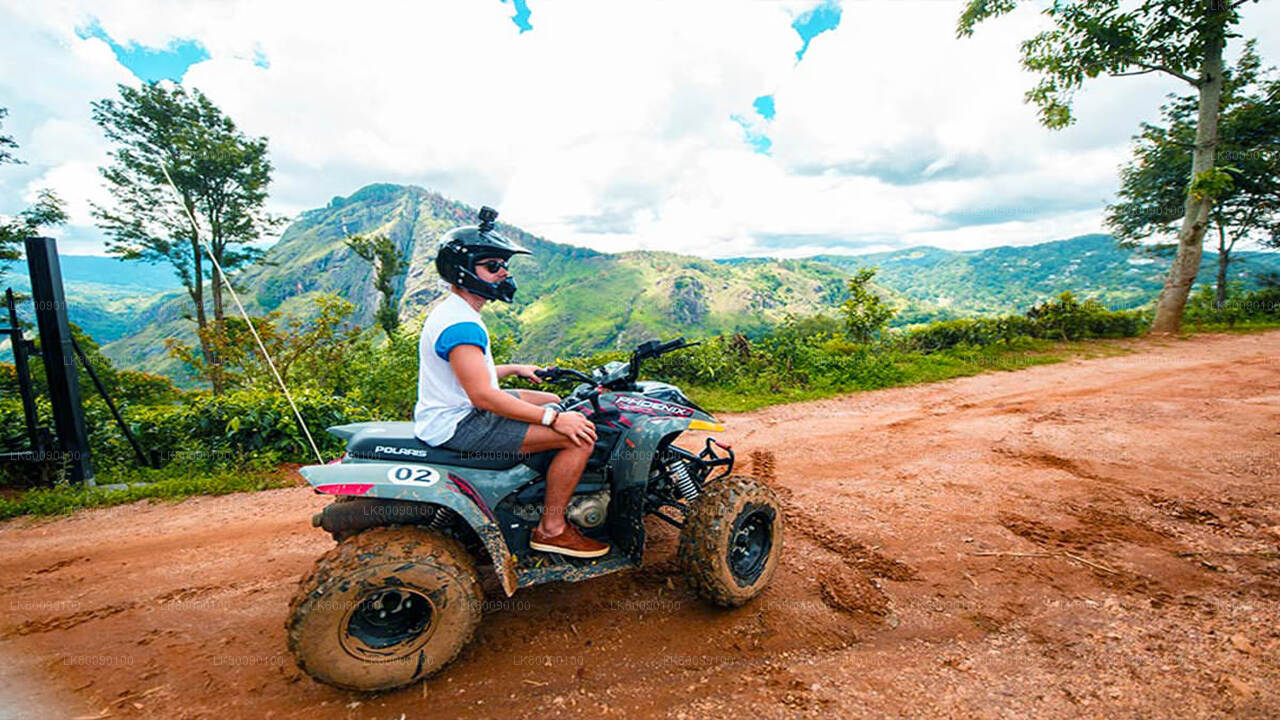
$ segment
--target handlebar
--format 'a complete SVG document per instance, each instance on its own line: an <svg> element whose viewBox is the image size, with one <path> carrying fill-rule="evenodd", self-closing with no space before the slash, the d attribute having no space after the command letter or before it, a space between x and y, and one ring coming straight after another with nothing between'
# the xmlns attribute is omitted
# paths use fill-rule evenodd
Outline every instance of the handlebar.
<svg viewBox="0 0 1280 720"><path fill-rule="evenodd" d="M653 340L643 343L636 348L628 364L628 371L623 384L629 386L638 379L640 362L645 359L655 358L673 351L701 344L701 342L686 342L682 336L666 342ZM548 367L549 368L535 370L535 375L545 381L555 383L572 380L588 384L593 387L598 387L601 381L582 372L570 368ZM614 387L618 384L616 380L609 387Z"/></svg>

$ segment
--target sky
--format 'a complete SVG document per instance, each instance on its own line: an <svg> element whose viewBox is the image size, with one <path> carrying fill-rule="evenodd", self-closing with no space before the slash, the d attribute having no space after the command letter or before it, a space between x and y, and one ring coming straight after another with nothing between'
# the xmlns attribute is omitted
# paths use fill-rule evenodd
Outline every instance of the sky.
<svg viewBox="0 0 1280 720"><path fill-rule="evenodd" d="M1022 97L1036 79L1019 68L1019 43L1047 25L1033 0L1009 15L980 25L973 38L954 37L961 0L658 0L624 3L607 0L441 0L434 2L184 2L180 0L0 0L0 106L9 108L2 132L15 138L25 165L0 167L0 215L13 215L48 187L67 200L72 221L55 232L63 252L102 254L106 245L90 214L91 203L110 203L97 169L106 164L109 145L90 117L90 102L117 95L116 85L168 79L201 89L248 134L268 137L274 172L269 209L290 217L375 182L417 184L471 205L498 207L502 219L547 239L606 251L665 250L710 257L854 254L925 245L961 250L1036 243L1103 231L1102 218L1140 122L1154 121L1166 94L1190 89L1163 75L1092 80L1076 98L1077 124L1065 131L1046 130ZM1280 1L1246 6L1242 34L1257 38L1265 61L1280 62Z"/></svg>

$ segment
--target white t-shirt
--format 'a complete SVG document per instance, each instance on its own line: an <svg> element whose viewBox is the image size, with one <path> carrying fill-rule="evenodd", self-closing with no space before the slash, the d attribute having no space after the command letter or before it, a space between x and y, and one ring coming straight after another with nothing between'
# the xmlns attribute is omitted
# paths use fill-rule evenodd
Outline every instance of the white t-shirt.
<svg viewBox="0 0 1280 720"><path fill-rule="evenodd" d="M415 435L429 445L440 445L452 437L458 424L473 407L448 361L449 351L462 343L482 347L492 386L499 388L495 365L490 350L488 333L479 313L457 294L450 292L430 313L422 328L419 346L419 371L418 398L414 411Z"/></svg>

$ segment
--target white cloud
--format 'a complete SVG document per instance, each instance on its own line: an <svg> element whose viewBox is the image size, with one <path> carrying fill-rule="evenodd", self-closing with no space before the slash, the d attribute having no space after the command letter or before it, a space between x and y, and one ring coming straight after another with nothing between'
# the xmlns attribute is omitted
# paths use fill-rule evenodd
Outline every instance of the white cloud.
<svg viewBox="0 0 1280 720"><path fill-rule="evenodd" d="M115 82L135 82L102 40L77 38L73 28L95 19L115 41L161 48L176 39L197 39L211 56L190 68L184 81L205 91L249 133L269 136L276 171L272 200L276 212L296 213L375 181L419 183L470 204L497 205L505 219L554 240L613 250L644 247L717 256L863 250L924 242L954 248L1047 240L1100 229L1100 209L1116 188L1116 170L1140 121L1155 118L1163 93L1183 90L1175 81L1154 77L1091 81L1077 99L1078 125L1064 133L1045 131L1021 97L1035 80L1018 68L1018 44L1044 22L1031 8L980 26L974 39L953 38L960 3L893 0L846 2L840 28L815 37L802 63L794 59L801 42L789 22L815 2L672 2L620 5L582 0L531 0L533 31L521 34L511 22L512 6L496 0L469 2L280 3L62 0L21 4L13 0L0 9L0 43L26 66L0 64L0 93L12 113L6 124L32 165L0 171L0 212L14 212L37 187L52 185L73 203L73 223L87 226L86 201L103 197L95 175L106 146L89 118L88 101L113 95ZM772 139L772 156L754 154L733 114L753 118L752 100L774 93L777 117L751 121ZM1262 34L1265 57L1280 54L1276 3L1247 8L1245 34ZM92 230L78 226L68 237L92 237ZM266 69L252 63L258 51L270 62Z"/></svg>

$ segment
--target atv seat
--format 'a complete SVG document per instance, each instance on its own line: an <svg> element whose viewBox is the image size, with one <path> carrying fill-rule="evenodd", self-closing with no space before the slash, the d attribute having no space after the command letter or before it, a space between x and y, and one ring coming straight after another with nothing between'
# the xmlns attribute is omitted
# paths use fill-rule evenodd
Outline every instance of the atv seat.
<svg viewBox="0 0 1280 720"><path fill-rule="evenodd" d="M482 451L461 451L428 445L415 437L413 423L408 422L361 423L358 430L353 426L344 426L356 431L348 438L347 451L352 458L397 462L416 462L495 470L507 469L522 463L543 471L552 453L523 454L493 453Z"/></svg>

